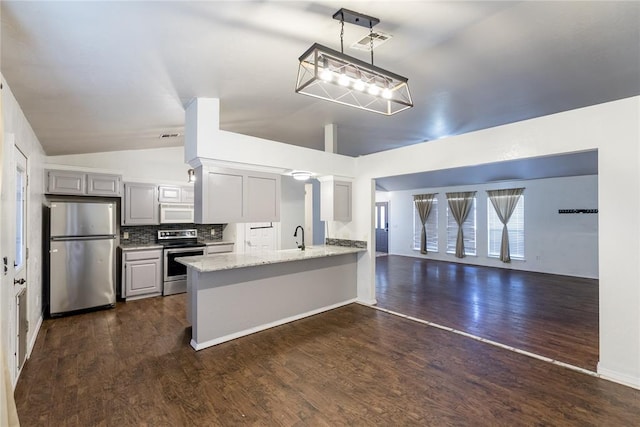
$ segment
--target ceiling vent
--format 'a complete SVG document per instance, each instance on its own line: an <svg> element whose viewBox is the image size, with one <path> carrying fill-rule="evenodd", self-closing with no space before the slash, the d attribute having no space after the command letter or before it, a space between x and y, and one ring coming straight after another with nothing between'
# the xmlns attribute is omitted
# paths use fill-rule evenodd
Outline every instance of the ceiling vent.
<svg viewBox="0 0 640 427"><path fill-rule="evenodd" d="M368 33L363 37L359 40L355 42L351 45L351 48L363 51L371 51L371 42L373 38L373 49L374 49L391 39L392 37L391 35L378 31L373 31L372 34Z"/></svg>

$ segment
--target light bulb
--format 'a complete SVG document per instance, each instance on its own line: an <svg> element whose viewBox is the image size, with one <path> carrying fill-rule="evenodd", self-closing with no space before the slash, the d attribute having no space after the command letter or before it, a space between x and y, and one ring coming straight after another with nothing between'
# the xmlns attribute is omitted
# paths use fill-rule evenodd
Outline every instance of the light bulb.
<svg viewBox="0 0 640 427"><path fill-rule="evenodd" d="M358 79L354 82L353 86L355 90L362 91L365 89L365 84L362 80Z"/></svg>
<svg viewBox="0 0 640 427"><path fill-rule="evenodd" d="M342 86L349 86L350 81L348 77L344 74L341 74L339 78L338 83Z"/></svg>
<svg viewBox="0 0 640 427"><path fill-rule="evenodd" d="M320 73L320 77L322 80L330 82L332 79L332 74L330 70L326 69L325 69Z"/></svg>
<svg viewBox="0 0 640 427"><path fill-rule="evenodd" d="M392 91L387 88L385 88L382 92L382 97L386 99L391 99L392 95Z"/></svg>
<svg viewBox="0 0 640 427"><path fill-rule="evenodd" d="M374 84L371 84L368 89L368 93L371 95L375 96L378 95L379 91L379 87Z"/></svg>

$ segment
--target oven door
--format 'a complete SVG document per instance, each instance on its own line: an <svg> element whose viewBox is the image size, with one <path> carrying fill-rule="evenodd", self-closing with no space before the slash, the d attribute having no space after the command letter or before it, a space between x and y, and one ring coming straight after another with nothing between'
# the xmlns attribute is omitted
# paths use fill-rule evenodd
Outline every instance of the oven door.
<svg viewBox="0 0 640 427"><path fill-rule="evenodd" d="M187 271L187 267L177 262L175 258L193 256L200 256L204 255L204 248L173 248L164 250L164 282L186 279Z"/></svg>

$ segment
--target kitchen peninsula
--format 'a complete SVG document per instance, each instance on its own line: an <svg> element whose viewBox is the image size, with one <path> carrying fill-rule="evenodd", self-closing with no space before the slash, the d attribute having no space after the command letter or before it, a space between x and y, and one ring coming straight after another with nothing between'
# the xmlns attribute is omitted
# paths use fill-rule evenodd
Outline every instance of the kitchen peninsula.
<svg viewBox="0 0 640 427"><path fill-rule="evenodd" d="M357 294L356 274L358 253L367 249L324 245L292 250L264 251L257 254L232 253L180 258L178 262L187 266L187 317L192 326L192 347L198 350L351 303L355 302Z"/></svg>

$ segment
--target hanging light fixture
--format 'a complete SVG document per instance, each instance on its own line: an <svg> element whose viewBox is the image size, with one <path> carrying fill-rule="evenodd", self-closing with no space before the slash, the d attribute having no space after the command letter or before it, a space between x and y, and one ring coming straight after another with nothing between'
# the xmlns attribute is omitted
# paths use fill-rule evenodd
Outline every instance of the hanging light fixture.
<svg viewBox="0 0 640 427"><path fill-rule="evenodd" d="M295 92L386 115L392 115L409 108L413 107L408 85L408 79L373 65L373 26L379 23L379 19L342 8L334 14L333 18L341 21L341 31L340 36L341 48L340 52L315 43L301 56ZM344 54L343 39L345 21L357 25L369 28L370 37L371 64Z"/></svg>

